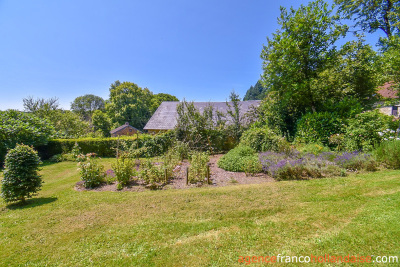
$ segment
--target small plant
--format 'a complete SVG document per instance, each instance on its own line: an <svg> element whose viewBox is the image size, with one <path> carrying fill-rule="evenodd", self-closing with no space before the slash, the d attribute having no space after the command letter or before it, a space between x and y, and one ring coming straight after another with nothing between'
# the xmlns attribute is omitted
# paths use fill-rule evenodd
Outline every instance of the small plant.
<svg viewBox="0 0 400 267"><path fill-rule="evenodd" d="M173 152L177 158L181 161L185 160L183 159L188 159L189 157L190 152L190 148L188 144L184 142L178 141L177 141L171 149L173 150Z"/></svg>
<svg viewBox="0 0 400 267"><path fill-rule="evenodd" d="M386 141L382 143L375 149L374 154L377 161L383 163L386 167L394 169L400 169L400 141L396 140L392 140L394 141Z"/></svg>
<svg viewBox="0 0 400 267"><path fill-rule="evenodd" d="M344 134L334 134L329 137L329 144L334 147L336 147L336 150L339 151L343 150L344 146Z"/></svg>
<svg viewBox="0 0 400 267"><path fill-rule="evenodd" d="M239 183L238 182L237 180L232 177L230 177L231 181L230 179L230 183L235 184Z"/></svg>
<svg viewBox="0 0 400 267"><path fill-rule="evenodd" d="M156 166L150 159L147 159L142 162L140 172L139 170L138 177L141 179L151 188L154 189L159 188L161 183L166 182L164 169L162 164Z"/></svg>
<svg viewBox="0 0 400 267"><path fill-rule="evenodd" d="M258 155L254 152L256 151L250 147L242 145L240 145L235 148L231 150L225 155L219 159L218 163L218 167L228 171L239 172L245 172L248 164L250 164L247 162L253 161L250 165L255 166L254 162L258 161L257 156Z"/></svg>
<svg viewBox="0 0 400 267"><path fill-rule="evenodd" d="M40 190L42 183L42 179L38 172L41 161L36 151L32 148L26 145L18 145L13 149L9 150L5 158L5 162L4 177L1 182L1 197L7 202L20 201L25 203L25 199L31 197Z"/></svg>
<svg viewBox="0 0 400 267"><path fill-rule="evenodd" d="M246 157L243 161L244 165L244 169L246 176L253 175L262 172L262 166L258 156L254 156L250 157Z"/></svg>
<svg viewBox="0 0 400 267"><path fill-rule="evenodd" d="M189 182L191 183L202 182L206 179L208 174L207 171L207 165L209 161L209 157L208 153L202 152L196 152L191 155L190 159L189 178Z"/></svg>
<svg viewBox="0 0 400 267"><path fill-rule="evenodd" d="M71 151L71 153L73 157L76 161L80 161L78 159L78 157L82 154L81 149L77 142L76 141Z"/></svg>
<svg viewBox="0 0 400 267"><path fill-rule="evenodd" d="M113 170L112 169L108 169L105 174L105 180L107 184L111 184L115 182L116 180L115 174Z"/></svg>
<svg viewBox="0 0 400 267"><path fill-rule="evenodd" d="M116 179L121 186L126 186L129 182L132 177L136 174L135 163L132 159L125 157L120 157L115 164L112 164L112 168L114 172L115 176Z"/></svg>
<svg viewBox="0 0 400 267"><path fill-rule="evenodd" d="M63 161L63 158L61 154L58 154L54 155L51 157L49 159L50 162L56 162L54 163L61 162Z"/></svg>
<svg viewBox="0 0 400 267"><path fill-rule="evenodd" d="M86 155L86 160L78 163L82 181L84 181L84 186L87 188L92 188L97 186L104 182L105 177L104 166L98 163L98 162L94 157L94 153L90 153Z"/></svg>

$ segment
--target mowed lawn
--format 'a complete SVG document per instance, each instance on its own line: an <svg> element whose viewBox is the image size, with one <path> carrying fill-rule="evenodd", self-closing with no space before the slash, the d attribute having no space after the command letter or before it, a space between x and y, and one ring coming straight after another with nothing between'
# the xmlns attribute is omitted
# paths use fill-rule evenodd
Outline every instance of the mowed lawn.
<svg viewBox="0 0 400 267"><path fill-rule="evenodd" d="M0 266L16 265L39 266L124 266L224 266L245 265L238 263L239 256L264 256L281 254L293 256L324 255L400 255L400 171L384 171L341 178L303 181L276 182L253 185L233 185L228 187L136 192L77 192L73 188L79 177L76 164L71 162L63 162L44 166L42 172L45 183L38 196L28 202L27 206L8 206L0 200ZM103 159L103 164L110 165L111 159Z"/></svg>

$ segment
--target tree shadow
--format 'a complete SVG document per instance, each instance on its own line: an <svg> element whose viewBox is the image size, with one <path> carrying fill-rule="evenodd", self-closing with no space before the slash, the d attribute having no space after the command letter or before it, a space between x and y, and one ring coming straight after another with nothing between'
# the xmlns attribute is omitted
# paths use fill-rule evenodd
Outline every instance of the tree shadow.
<svg viewBox="0 0 400 267"><path fill-rule="evenodd" d="M55 197L52 197L48 198L37 198L29 199L24 202L19 202L10 204L6 206L8 209L12 210L16 210L30 208L47 204L51 203L57 200L57 198Z"/></svg>

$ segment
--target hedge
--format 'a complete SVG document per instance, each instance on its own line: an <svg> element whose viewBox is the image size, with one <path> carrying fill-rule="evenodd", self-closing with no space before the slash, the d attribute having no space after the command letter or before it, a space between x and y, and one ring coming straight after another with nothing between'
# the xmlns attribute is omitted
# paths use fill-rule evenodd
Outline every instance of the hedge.
<svg viewBox="0 0 400 267"><path fill-rule="evenodd" d="M101 157L116 157L116 150L119 141L120 148L127 148L131 147L138 148L145 148L146 153L142 156L150 157L160 155L166 151L169 148L173 141L173 133L168 132L161 134L152 136L147 134L139 135L139 139L137 141L135 136L126 136L118 138L117 137L101 138L88 138L66 139L56 139L50 140L46 145L38 146L37 149L42 159L48 159L55 155L65 153L70 153L76 142L79 146L83 154L94 153Z"/></svg>

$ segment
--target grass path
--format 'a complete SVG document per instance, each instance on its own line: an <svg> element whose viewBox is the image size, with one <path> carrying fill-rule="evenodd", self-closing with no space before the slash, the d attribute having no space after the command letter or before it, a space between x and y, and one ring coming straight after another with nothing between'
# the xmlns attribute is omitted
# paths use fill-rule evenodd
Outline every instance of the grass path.
<svg viewBox="0 0 400 267"><path fill-rule="evenodd" d="M215 188L197 188L182 190L147 191L139 193L131 192L77 192L72 188L79 179L76 163L64 162L45 166L42 171L45 183L41 192L24 207L8 206L0 200L0 266L13 265L44 266L123 266L238 266L238 256L261 256L282 254L289 255L348 255L400 255L400 171L386 171L356 175L344 178L282 182L251 185L239 185ZM103 163L110 165L110 159L102 159Z"/></svg>

